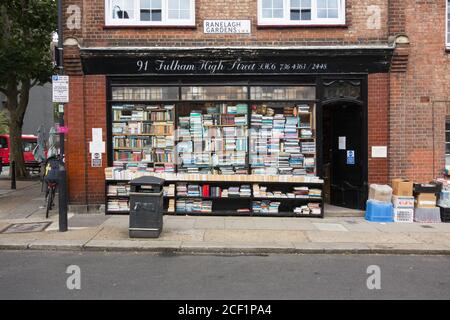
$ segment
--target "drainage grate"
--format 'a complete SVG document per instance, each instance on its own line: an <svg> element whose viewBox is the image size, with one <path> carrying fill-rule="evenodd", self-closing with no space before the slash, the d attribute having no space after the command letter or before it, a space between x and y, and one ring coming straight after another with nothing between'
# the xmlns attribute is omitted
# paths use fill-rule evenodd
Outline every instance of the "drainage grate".
<svg viewBox="0 0 450 320"><path fill-rule="evenodd" d="M52 222L39 222L37 223L20 223L12 224L10 225L1 232L0 233L6 234L17 233L24 233L41 232L45 230L51 223Z"/></svg>
<svg viewBox="0 0 450 320"><path fill-rule="evenodd" d="M422 228L432 229L435 227L428 225L421 225Z"/></svg>

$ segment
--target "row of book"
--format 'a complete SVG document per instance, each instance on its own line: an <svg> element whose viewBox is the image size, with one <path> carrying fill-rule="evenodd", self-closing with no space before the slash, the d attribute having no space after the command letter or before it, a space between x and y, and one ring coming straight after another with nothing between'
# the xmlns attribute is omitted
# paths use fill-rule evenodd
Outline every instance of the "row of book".
<svg viewBox="0 0 450 320"><path fill-rule="evenodd" d="M107 204L107 211L110 212L129 212L130 210L129 201L125 199L108 199Z"/></svg>
<svg viewBox="0 0 450 320"><path fill-rule="evenodd" d="M130 188L131 187L127 184L119 184L115 185L108 185L107 191L107 195L110 196L125 197L129 196Z"/></svg>
<svg viewBox="0 0 450 320"><path fill-rule="evenodd" d="M176 202L176 212L185 213L211 213L212 211L212 201L208 200L196 199L177 199Z"/></svg>
<svg viewBox="0 0 450 320"><path fill-rule="evenodd" d="M168 186L164 186L163 189L163 195L167 197L174 197L175 195L175 184L169 184Z"/></svg>
<svg viewBox="0 0 450 320"><path fill-rule="evenodd" d="M262 201L253 201L252 204L252 209L254 213L278 213L281 202L264 200Z"/></svg>
<svg viewBox="0 0 450 320"><path fill-rule="evenodd" d="M320 199L322 195L322 190L317 188L310 188L307 186L300 186L292 187L292 190L289 192L277 191L279 190L268 191L268 186L261 186L258 184L253 184L253 196L257 198L313 198Z"/></svg>
<svg viewBox="0 0 450 320"><path fill-rule="evenodd" d="M203 185L193 184L181 183L176 186L176 192L177 196L186 197L202 197L206 198L211 197L217 198L238 197L251 197L251 190L250 185L234 186L228 188L224 188L216 186L211 186L208 184Z"/></svg>
<svg viewBox="0 0 450 320"><path fill-rule="evenodd" d="M118 150L114 150L113 161L118 162L134 162L157 163L171 163L174 169L175 168L173 151L170 148L169 150L165 149L154 149L150 152L146 151Z"/></svg>
<svg viewBox="0 0 450 320"><path fill-rule="evenodd" d="M125 104L121 105L112 105L112 115L114 121L173 121L174 109L174 105L167 105L163 106L157 105L150 105L148 106L144 105Z"/></svg>
<svg viewBox="0 0 450 320"><path fill-rule="evenodd" d="M311 183L324 184L323 180L316 176L292 176L270 175L240 174L234 175L206 174L173 173L155 174L153 168L144 163L127 163L125 164L118 164L117 166L105 168L105 178L108 180L122 180L129 181L144 176L155 176L166 180L167 181L192 181L215 182L234 182L246 184L271 182L284 183L282 182L297 183Z"/></svg>
<svg viewBox="0 0 450 320"><path fill-rule="evenodd" d="M178 100L178 87L116 87L112 89L112 100L135 100L150 101L173 100Z"/></svg>
<svg viewBox="0 0 450 320"><path fill-rule="evenodd" d="M138 148L142 149L161 148L168 148L174 146L174 141L172 137L168 137L150 136L113 136L113 148Z"/></svg>

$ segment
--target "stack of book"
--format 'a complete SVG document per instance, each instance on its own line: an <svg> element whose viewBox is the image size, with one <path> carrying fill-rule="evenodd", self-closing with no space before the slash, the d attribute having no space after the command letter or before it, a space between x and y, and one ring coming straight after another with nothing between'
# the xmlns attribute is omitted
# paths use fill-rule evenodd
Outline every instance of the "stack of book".
<svg viewBox="0 0 450 320"><path fill-rule="evenodd" d="M176 202L176 212L185 213L211 213L212 211L212 201L208 200L196 199L178 199Z"/></svg>
<svg viewBox="0 0 450 320"><path fill-rule="evenodd" d="M252 204L252 209L254 213L278 213L279 211L279 207L281 203L273 201L264 200L262 201L253 201Z"/></svg>
<svg viewBox="0 0 450 320"><path fill-rule="evenodd" d="M320 215L321 213L320 203L309 203L306 205L304 205L300 207L296 207L294 210L294 213L298 214L307 215L311 215L309 214L316 215Z"/></svg>
<svg viewBox="0 0 450 320"><path fill-rule="evenodd" d="M107 203L108 208L108 212L126 212L130 210L129 203L129 201L124 199L109 199Z"/></svg>
<svg viewBox="0 0 450 320"><path fill-rule="evenodd" d="M108 185L108 189L107 196L122 196L126 197L129 196L130 188L130 186L126 184L119 184L115 185Z"/></svg>
<svg viewBox="0 0 450 320"><path fill-rule="evenodd" d="M167 186L164 186L163 188L164 196L169 197L174 197L175 195L175 184L171 184Z"/></svg>

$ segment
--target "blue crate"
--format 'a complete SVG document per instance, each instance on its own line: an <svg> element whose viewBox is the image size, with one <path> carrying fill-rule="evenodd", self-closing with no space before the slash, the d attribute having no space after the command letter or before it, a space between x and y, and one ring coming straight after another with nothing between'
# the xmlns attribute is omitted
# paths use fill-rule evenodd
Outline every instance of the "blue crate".
<svg viewBox="0 0 450 320"><path fill-rule="evenodd" d="M393 207L392 203L383 202L374 200L367 200L365 219L369 221L376 222L394 222Z"/></svg>

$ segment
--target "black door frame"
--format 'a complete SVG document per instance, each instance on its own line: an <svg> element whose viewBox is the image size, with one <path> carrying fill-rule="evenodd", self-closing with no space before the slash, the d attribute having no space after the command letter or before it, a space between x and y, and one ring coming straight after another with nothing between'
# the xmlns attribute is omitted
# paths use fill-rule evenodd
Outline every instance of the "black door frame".
<svg viewBox="0 0 450 320"><path fill-rule="evenodd" d="M362 194L363 198L362 202L366 200L368 196L368 166L369 164L368 149L368 78L367 74L354 75L350 74L348 75L344 75L322 76L317 78L317 108L316 112L317 144L317 173L320 178L324 178L323 165L324 152L323 147L323 110L326 105L334 103L345 102L357 104L361 106L362 110L362 123L361 150L362 155L361 159L362 163L362 181L363 189ZM361 82L361 99L338 97L326 100L324 98L324 81L332 81L335 80L356 80Z"/></svg>

